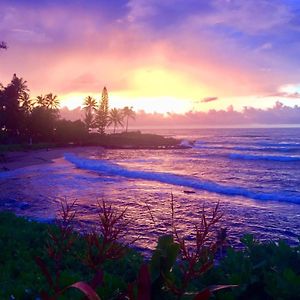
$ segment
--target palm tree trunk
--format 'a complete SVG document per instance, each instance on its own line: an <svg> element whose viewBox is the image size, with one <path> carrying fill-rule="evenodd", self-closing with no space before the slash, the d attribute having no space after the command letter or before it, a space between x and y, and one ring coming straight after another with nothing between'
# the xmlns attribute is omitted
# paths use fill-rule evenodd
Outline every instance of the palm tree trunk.
<svg viewBox="0 0 300 300"><path fill-rule="evenodd" d="M127 115L126 126L126 133L128 130L128 121L129 117Z"/></svg>
<svg viewBox="0 0 300 300"><path fill-rule="evenodd" d="M114 133L115 135L116 126L115 124L114 127Z"/></svg>

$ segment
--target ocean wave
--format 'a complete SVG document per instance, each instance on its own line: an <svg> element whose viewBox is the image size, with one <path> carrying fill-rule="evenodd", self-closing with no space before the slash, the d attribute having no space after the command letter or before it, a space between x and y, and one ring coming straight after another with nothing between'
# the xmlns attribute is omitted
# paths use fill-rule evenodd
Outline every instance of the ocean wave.
<svg viewBox="0 0 300 300"><path fill-rule="evenodd" d="M237 146L232 148L233 150L244 151L253 151L270 152L295 152L300 151L300 147L291 147L293 148L287 147L259 147L253 146L245 147L241 146Z"/></svg>
<svg viewBox="0 0 300 300"><path fill-rule="evenodd" d="M247 154L231 153L233 154L229 154L229 158L233 159L248 160L260 160L269 161L288 162L293 162L300 161L300 156L287 156L269 155L253 155Z"/></svg>
<svg viewBox="0 0 300 300"><path fill-rule="evenodd" d="M252 145L248 146L235 146L217 145L213 146L201 144L194 144L193 148L199 149L218 150L233 150L251 152L249 151L270 152L296 152L300 151L300 147L274 147L276 146L270 147L264 147Z"/></svg>
<svg viewBox="0 0 300 300"><path fill-rule="evenodd" d="M213 182L201 180L193 177L178 175L172 173L156 172L144 171L130 170L108 161L84 158L71 154L65 154L65 159L79 168L104 173L111 176L122 176L127 178L149 180L173 185L186 187L229 196L241 196L256 200L268 200L300 203L300 195L290 194L283 192L267 193L252 191L245 188L234 186L229 186L223 185Z"/></svg>
<svg viewBox="0 0 300 300"><path fill-rule="evenodd" d="M300 143L296 142L281 142L277 143L265 142L261 142L256 144L258 144L258 145L262 146L279 147L300 147Z"/></svg>
<svg viewBox="0 0 300 300"><path fill-rule="evenodd" d="M194 147L193 146L193 142L188 140L182 140L180 144L180 146L190 148Z"/></svg>

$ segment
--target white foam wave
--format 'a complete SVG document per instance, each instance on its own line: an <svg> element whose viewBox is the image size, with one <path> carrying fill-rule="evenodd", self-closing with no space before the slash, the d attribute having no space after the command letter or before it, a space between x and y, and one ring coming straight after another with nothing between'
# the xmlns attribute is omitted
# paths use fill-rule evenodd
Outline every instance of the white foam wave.
<svg viewBox="0 0 300 300"><path fill-rule="evenodd" d="M130 170L113 163L107 161L90 159L79 157L73 154L66 154L65 159L72 163L77 167L82 169L91 170L107 174L113 176L122 176L127 178L140 179L170 184L178 186L182 186L224 195L233 196L241 196L257 200L267 200L282 201L300 203L300 196L285 193L285 192L268 193L256 192L240 187L223 185L213 182L201 180L193 177L178 175L170 173L143 171Z"/></svg>
<svg viewBox="0 0 300 300"><path fill-rule="evenodd" d="M182 140L180 144L180 146L190 148L194 147L192 145L192 142L188 140Z"/></svg>
<svg viewBox="0 0 300 300"><path fill-rule="evenodd" d="M300 156L291 156L265 155L256 155L233 153L228 156L232 159L249 160L257 160L272 161L287 162L291 162L300 161Z"/></svg>

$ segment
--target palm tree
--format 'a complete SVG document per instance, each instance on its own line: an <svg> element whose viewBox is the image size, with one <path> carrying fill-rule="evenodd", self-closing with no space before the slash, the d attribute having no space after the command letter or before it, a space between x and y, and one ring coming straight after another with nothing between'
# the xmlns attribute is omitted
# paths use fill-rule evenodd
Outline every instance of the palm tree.
<svg viewBox="0 0 300 300"><path fill-rule="evenodd" d="M128 130L128 122L129 118L134 119L135 119L135 113L132 108L133 107L129 107L127 106L125 107L124 107L122 111L123 111L123 117L127 118L126 119L126 133Z"/></svg>
<svg viewBox="0 0 300 300"><path fill-rule="evenodd" d="M36 103L38 107L46 107L47 103L46 102L46 97L42 95L38 96L36 98Z"/></svg>
<svg viewBox="0 0 300 300"><path fill-rule="evenodd" d="M87 96L85 99L83 108L85 112L85 115L84 122L87 128L89 129L93 126L94 122L94 114L97 108L97 100L90 96Z"/></svg>
<svg viewBox="0 0 300 300"><path fill-rule="evenodd" d="M50 93L46 95L46 104L48 109L54 110L58 110L59 106L59 101L57 97L57 95L52 95L54 94Z"/></svg>
<svg viewBox="0 0 300 300"><path fill-rule="evenodd" d="M29 94L25 92L21 95L20 100L20 107L26 112L30 112L32 110L33 106L33 104L32 99L31 99Z"/></svg>
<svg viewBox="0 0 300 300"><path fill-rule="evenodd" d="M14 87L18 95L18 100L20 100L21 96L25 93L29 92L29 89L27 85L27 81L22 78L17 77L16 74L14 74L11 82L10 85Z"/></svg>
<svg viewBox="0 0 300 300"><path fill-rule="evenodd" d="M88 96L87 96L84 101L84 105L83 109L87 111L93 112L94 111L97 109L97 103L96 99L92 98L94 97Z"/></svg>
<svg viewBox="0 0 300 300"><path fill-rule="evenodd" d="M26 81L22 78L17 77L15 73L10 83L1 91L1 122L1 128L5 128L6 132L12 136L19 137L23 119L23 112L20 106L21 98L23 94L29 91Z"/></svg>
<svg viewBox="0 0 300 300"><path fill-rule="evenodd" d="M114 128L114 134L116 130L116 128L119 126L117 125L123 126L123 115L122 110L115 108L114 108L110 110L108 118L108 125L109 125L113 124Z"/></svg>

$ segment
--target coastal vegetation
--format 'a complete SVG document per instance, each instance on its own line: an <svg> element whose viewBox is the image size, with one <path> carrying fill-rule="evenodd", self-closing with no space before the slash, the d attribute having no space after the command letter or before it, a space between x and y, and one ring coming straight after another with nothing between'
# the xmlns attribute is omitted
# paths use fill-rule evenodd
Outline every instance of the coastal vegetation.
<svg viewBox="0 0 300 300"><path fill-rule="evenodd" d="M129 120L135 118L135 113L132 108L127 106L123 109L109 108L108 90L104 86L100 102L88 95L84 100L82 109L84 117L83 120L70 121L70 120L61 119L59 113L60 102L58 96L50 93L32 98L28 86L27 81L14 74L12 80L6 87L0 84L0 143L7 146L1 147L0 150L8 148L13 149L26 149L35 148L34 145L65 146L78 145L82 146L87 145L91 145L107 147L132 148L155 147L173 147L179 144L175 139L170 139L155 135L145 135L138 132L128 132L128 128ZM113 134L107 134L107 128L113 126ZM125 132L117 133L118 127L124 128L125 124Z"/></svg>
<svg viewBox="0 0 300 300"><path fill-rule="evenodd" d="M218 220L222 217L217 206L209 215L202 213L196 226L194 240L187 239L178 232L174 222L169 235L160 236L151 258L145 258L133 248L134 242L126 233L130 224L125 217L126 211L116 211L104 202L99 205L99 223L95 231L87 234L79 234L72 228L76 215L72 205L62 205L62 214L55 224L43 224L19 217L7 212L0 212L0 240L1 252L0 295L1 299L35 299L39 296L43 299L82 299L82 292L89 299L240 299L297 299L300 291L300 245L292 247L282 241L261 243L248 234L241 239L244 249L236 250L226 246L226 230L218 228Z"/></svg>

